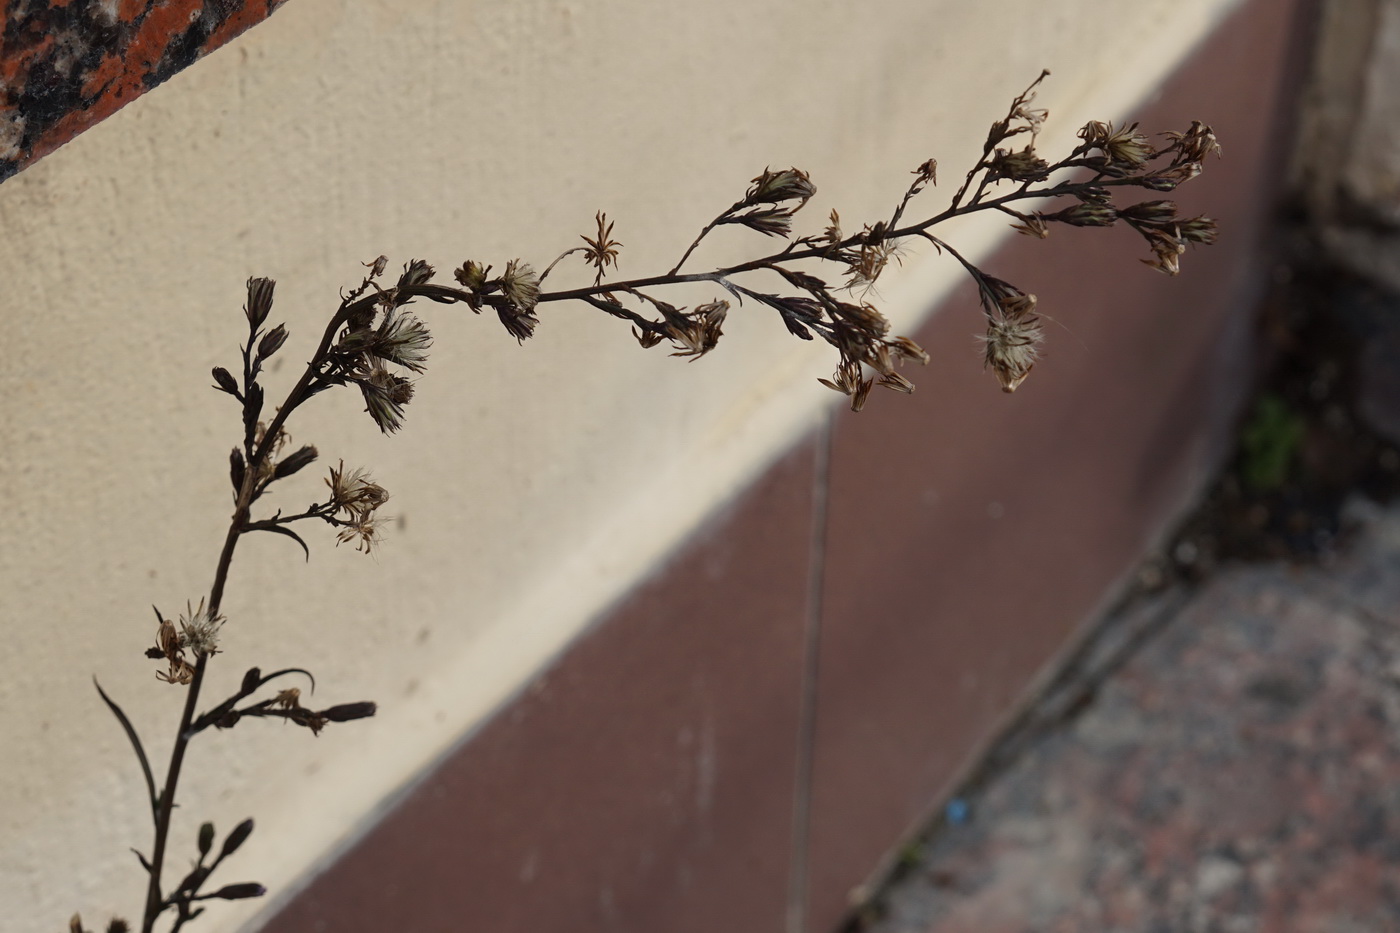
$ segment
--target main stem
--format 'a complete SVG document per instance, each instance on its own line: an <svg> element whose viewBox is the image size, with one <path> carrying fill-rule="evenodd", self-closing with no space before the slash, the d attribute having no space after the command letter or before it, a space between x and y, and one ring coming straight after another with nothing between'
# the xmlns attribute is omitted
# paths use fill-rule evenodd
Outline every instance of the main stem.
<svg viewBox="0 0 1400 933"><path fill-rule="evenodd" d="M317 373L337 330L349 312L376 299L370 298L342 306L327 326L317 349L298 382L289 393L265 431L262 441L252 453L246 468L236 507L218 561L208 600L207 610L211 619L218 615L238 539L247 527L261 464L268 455L284 422L307 397L307 392ZM193 676L187 694L158 806L146 904L141 933L153 933L154 925L164 907L161 889L161 879L176 791L209 656L197 657Z"/></svg>
<svg viewBox="0 0 1400 933"><path fill-rule="evenodd" d="M160 882L178 782L208 660L208 655L197 657L192 681L189 686L163 788L160 795L147 896L141 933L152 933L155 922L164 908ZM208 611L211 618L217 616L236 544L249 515L248 505L240 505L233 516L219 560L209 599Z"/></svg>

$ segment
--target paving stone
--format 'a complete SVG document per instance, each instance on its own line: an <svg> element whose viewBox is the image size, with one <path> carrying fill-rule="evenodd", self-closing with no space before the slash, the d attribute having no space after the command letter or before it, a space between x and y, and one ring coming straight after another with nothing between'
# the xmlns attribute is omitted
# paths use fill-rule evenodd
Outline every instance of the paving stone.
<svg viewBox="0 0 1400 933"><path fill-rule="evenodd" d="M1400 931L1400 571L1400 510L1357 505L1350 513L1368 518L1352 549L1324 568L1299 569L1280 564L1228 569L1202 587L1102 687L1073 721L1027 745L1007 768L968 798L970 817L931 839L922 862L891 890L875 933L1058 933L1064 931L1323 933Z"/></svg>

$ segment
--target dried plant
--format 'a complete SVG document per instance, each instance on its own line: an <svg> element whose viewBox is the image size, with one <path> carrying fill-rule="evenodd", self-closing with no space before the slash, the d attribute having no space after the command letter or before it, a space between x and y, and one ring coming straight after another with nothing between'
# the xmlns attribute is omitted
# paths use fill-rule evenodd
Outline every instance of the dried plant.
<svg viewBox="0 0 1400 933"><path fill-rule="evenodd" d="M914 223L903 219L914 198L937 182L937 162L923 162L890 216L847 236L835 211L821 233L792 238L793 218L817 191L807 173L795 168L762 171L740 198L707 224L667 273L603 284L608 269L616 270L622 244L612 239L613 223L599 211L595 234L539 272L521 259L511 259L501 272L471 260L454 270L455 286L435 283L433 267L413 259L390 285L384 256L372 261L360 284L344 293L304 371L269 418L262 378L264 365L288 339L284 324L268 328L275 283L262 277L249 280L244 314L247 334L236 371L213 369L214 388L230 396L241 408L242 433L229 461L234 508L208 595L173 622L158 610L155 643L145 654L162 665L154 677L184 690L183 712L160 784L134 727L121 708L97 687L134 747L145 782L155 832L150 856L136 853L148 881L140 929L146 933L168 912L175 931L203 913L203 901L261 896L265 888L249 881L207 890L211 877L253 832L252 819L238 824L211 859L216 831L207 821L197 830L195 866L170 888L164 881L170 829L183 762L191 742L210 729L229 730L251 719L281 719L318 734L325 726L375 715L374 702L349 702L318 709L303 706L300 689L288 686L267 697L270 683L299 675L314 689L312 675L303 669L247 670L236 692L200 713L199 703L210 660L221 653L223 595L235 549L244 535L264 531L287 537L311 553L295 523L316 519L332 527L337 541L369 553L383 534L378 514L390 494L361 468L332 467L325 481L327 493L298 513L254 516L254 508L273 484L289 479L319 458L315 446L292 447L285 425L313 396L353 385L378 428L388 435L400 429L433 340L427 328L406 306L419 298L494 314L510 335L522 342L534 334L542 304L577 301L628 322L643 349L667 343L675 356L695 360L716 348L732 301L771 308L796 338L824 340L837 350L836 371L820 383L849 397L852 409L861 410L874 384L907 394L915 387L899 370L903 363L928 361L927 353L907 337L891 336L889 322L867 298L873 285L907 245L924 239L960 263L977 285L985 321L984 358L1007 393L1022 385L1038 359L1042 335L1034 295L984 272L931 230L951 218L983 211L1007 213L1022 234L1044 239L1056 226L1107 227L1123 221L1144 238L1153 257L1143 262L1174 276L1187 244L1213 243L1216 225L1206 217L1180 218L1172 201L1150 200L1119 206L1113 197L1126 190L1169 191L1200 173L1204 158L1220 150L1210 127L1198 122L1154 145L1133 126L1090 122L1069 154L1051 163L1035 149L1046 112L1030 105L1046 72L992 125L981 154L944 210ZM737 226L789 241L782 249L757 259L703 272L680 271L707 235L720 226ZM563 259L581 252L594 284L549 292L542 284ZM710 283L727 295L687 309L661 300L659 290L682 283ZM129 929L125 921L113 919L108 933ZM1048 202L1050 207L1016 209L1015 204ZM782 285L778 290L753 284L759 278ZM821 277L833 266L840 284ZM84 931L76 914L69 928ZM1051 182L1062 172L1078 176Z"/></svg>

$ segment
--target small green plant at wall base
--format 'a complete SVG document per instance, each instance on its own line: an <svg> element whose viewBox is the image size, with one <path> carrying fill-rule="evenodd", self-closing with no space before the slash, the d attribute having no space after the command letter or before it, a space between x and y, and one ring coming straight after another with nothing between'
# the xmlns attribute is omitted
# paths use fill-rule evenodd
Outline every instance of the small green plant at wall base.
<svg viewBox="0 0 1400 933"><path fill-rule="evenodd" d="M1305 420L1278 395L1266 394L1260 397L1241 434L1240 438L1243 476L1247 485L1256 492L1267 492L1279 489L1288 478L1306 431Z"/></svg>
<svg viewBox="0 0 1400 933"><path fill-rule="evenodd" d="M337 542L370 553L385 534L379 513L390 495L367 470L337 460L298 511L268 510L263 499L273 486L291 480L322 457L315 445L292 445L286 425L324 391L357 390L373 423L386 435L400 431L434 340L413 304L421 299L493 317L520 343L535 334L543 309L555 302L578 302L624 322L643 349L665 344L671 355L694 361L716 349L727 315L742 305L777 313L793 337L827 342L835 352L834 372L819 383L844 395L858 412L877 385L903 394L915 389L902 367L929 360L923 349L906 337L891 334L888 320L867 298L890 262L921 241L958 263L976 283L983 320L982 357L1005 392L1022 386L1038 359L1043 336L1034 295L977 267L933 230L952 218L985 211L1004 213L1021 234L1043 239L1059 228L1127 225L1146 241L1149 266L1174 276L1188 244L1210 244L1217 234L1209 217L1180 217L1174 203L1157 197L1196 176L1219 147L1210 127L1198 122L1152 141L1131 126L1090 121L1069 153L1052 162L1035 148L1047 112L1031 106L1044 72L991 127L979 156L943 210L910 220L915 200L938 182L936 161L918 164L890 214L846 233L835 210L820 231L794 236L795 217L817 191L807 172L794 168L761 171L737 200L705 224L667 272L605 282L622 252L611 221L600 211L582 241L539 270L521 258L499 267L468 259L452 271L452 284L437 282L434 267L416 258L390 279L385 256L369 262L359 283L341 294L308 364L277 405L267 404L263 370L289 336L284 324L269 325L276 285L268 278L249 279L243 313L246 334L234 366L213 369L213 388L229 396L239 417L227 468L234 508L207 593L173 618L156 608L154 642L144 653L157 664L154 678L183 692L182 712L168 757L158 775L132 721L99 685L99 693L129 738L143 774L153 831L149 850L135 852L146 888L139 929L149 933L165 915L174 931L200 916L211 901L259 897L265 888L253 881L213 882L254 830L249 818L221 838L208 821L198 826L192 868L173 879L166 877L177 791L187 752L200 737L268 718L303 727L314 736L329 726L373 716L377 705L367 700L308 706L316 684L308 670L247 668L235 693L201 708L208 668L226 650L224 592L236 548L244 536L260 531L287 538L310 556L305 523L328 525ZM724 226L785 242L780 250L723 268L683 272L705 237ZM665 301L668 287L684 283L714 286L712 300L687 308ZM545 290L556 269L581 266L592 283ZM105 928L112 933L130 928L116 918ZM75 914L69 930L84 933L83 921Z"/></svg>

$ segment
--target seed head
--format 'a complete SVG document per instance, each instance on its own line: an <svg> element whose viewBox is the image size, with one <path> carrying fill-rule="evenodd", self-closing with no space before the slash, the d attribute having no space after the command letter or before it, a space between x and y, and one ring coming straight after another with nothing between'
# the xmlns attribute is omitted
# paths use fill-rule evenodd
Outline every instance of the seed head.
<svg viewBox="0 0 1400 933"><path fill-rule="evenodd" d="M1005 392L1014 392L1029 374L1039 356L1039 346L1044 338L1038 317L1034 315L1036 296L1013 291L1000 297L999 311L988 314L988 329L982 340L984 344L984 363L993 369Z"/></svg>

